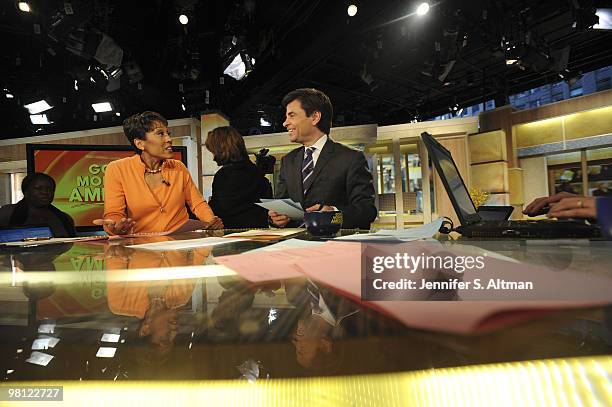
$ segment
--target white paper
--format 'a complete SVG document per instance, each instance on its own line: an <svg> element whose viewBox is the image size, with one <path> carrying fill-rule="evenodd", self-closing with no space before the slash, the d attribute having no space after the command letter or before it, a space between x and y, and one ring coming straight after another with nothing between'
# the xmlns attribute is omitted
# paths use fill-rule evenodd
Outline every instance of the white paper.
<svg viewBox="0 0 612 407"><path fill-rule="evenodd" d="M118 334L104 333L101 339L102 342L107 342L116 343L119 341L120 337L120 335Z"/></svg>
<svg viewBox="0 0 612 407"><path fill-rule="evenodd" d="M121 328L119 327L113 327L109 328L105 328L106 333L115 334L120 334L121 332Z"/></svg>
<svg viewBox="0 0 612 407"><path fill-rule="evenodd" d="M284 237L300 233L306 230L305 228L288 228L284 229L267 229L251 230L243 232L239 232L230 234L224 236L225 238L232 237L245 237L268 236L273 236Z"/></svg>
<svg viewBox="0 0 612 407"><path fill-rule="evenodd" d="M268 252L288 249L307 248L311 248L320 246L326 243L325 242L315 241L309 241L297 239L290 239L283 241L252 250L248 251L248 253L264 252Z"/></svg>
<svg viewBox="0 0 612 407"><path fill-rule="evenodd" d="M96 357L103 358L110 358L114 357L116 350L116 348L112 347L100 347L97 352Z"/></svg>
<svg viewBox="0 0 612 407"><path fill-rule="evenodd" d="M38 333L46 333L51 334L49 333L54 333L55 324L41 324L38 329Z"/></svg>
<svg viewBox="0 0 612 407"><path fill-rule="evenodd" d="M246 240L247 239L215 237L206 237L206 238L183 240L178 240L159 242L127 246L131 248L161 251L165 251L182 250L200 247L212 246L237 242Z"/></svg>
<svg viewBox="0 0 612 407"><path fill-rule="evenodd" d="M337 237L335 240L368 242L377 243L375 242L388 243L398 243L417 240L425 239L433 237L438 232L443 220L442 217L428 224L413 228L401 230L381 230L374 233L364 234L357 234Z"/></svg>
<svg viewBox="0 0 612 407"><path fill-rule="evenodd" d="M49 348L49 338L40 338L34 340L31 349L34 350L45 350Z"/></svg>
<svg viewBox="0 0 612 407"><path fill-rule="evenodd" d="M85 237L59 238L53 238L46 240L28 241L24 242L22 241L1 243L5 246L20 247L32 247L36 246L57 244L75 242L93 241L100 240L107 240L109 236L89 236Z"/></svg>
<svg viewBox="0 0 612 407"><path fill-rule="evenodd" d="M263 200L262 198L262 202L256 202L254 203L266 209L277 212L277 213L286 215L290 218L294 220L302 220L304 216L304 211L300 204L293 201L289 199L283 199Z"/></svg>
<svg viewBox="0 0 612 407"><path fill-rule="evenodd" d="M40 352L32 352L32 353L28 359L26 359L26 362L42 366L47 366L49 362L53 359L53 356Z"/></svg>

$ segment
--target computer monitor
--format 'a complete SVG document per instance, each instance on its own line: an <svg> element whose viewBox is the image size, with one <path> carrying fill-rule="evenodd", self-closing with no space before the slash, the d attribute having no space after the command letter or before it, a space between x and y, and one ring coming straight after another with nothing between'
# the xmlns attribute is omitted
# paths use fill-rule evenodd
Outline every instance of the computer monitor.
<svg viewBox="0 0 612 407"><path fill-rule="evenodd" d="M462 178L449 151L438 142L427 132L423 132L421 135L433 163L440 176L442 182L462 224L467 224L479 221L482 218L479 216Z"/></svg>
<svg viewBox="0 0 612 407"><path fill-rule="evenodd" d="M56 183L56 190L53 205L67 213L74 219L76 228L78 232L101 230L100 226L93 225L92 220L103 217L104 205L104 188L103 181L107 164L115 160L131 156L135 154L134 150L129 146L95 145L26 144L28 173L41 172L53 177ZM173 146L174 159L180 160L187 166L187 151L185 146Z"/></svg>

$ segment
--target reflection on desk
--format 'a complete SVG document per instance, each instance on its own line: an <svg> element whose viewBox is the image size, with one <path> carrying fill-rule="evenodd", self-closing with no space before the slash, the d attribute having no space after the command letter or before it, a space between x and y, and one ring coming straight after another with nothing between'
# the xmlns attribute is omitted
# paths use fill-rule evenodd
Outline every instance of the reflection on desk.
<svg viewBox="0 0 612 407"><path fill-rule="evenodd" d="M456 367L502 362L609 354L612 343L612 313L609 307L551 312L534 319L481 335L462 336L407 327L319 283L314 291L306 279L281 280L253 285L234 275L177 279L173 273L182 267L207 269L217 256L240 253L267 245L261 242L244 241L216 247L167 252L142 251L125 247L138 242L151 242L155 239L184 239L205 237L206 233L191 233L181 235L108 242L78 242L54 254L43 248L35 253L1 252L0 257L0 302L0 331L3 341L0 363L5 368L7 381L46 380L231 379L251 377L257 370L257 380L311 376L401 372L435 368ZM551 264L584 273L607 273L600 267L612 261L609 243L571 241L552 244L505 240L480 242L442 241L443 245L471 244L531 264ZM26 363L33 341L39 337L38 329L41 324L55 324L54 333L47 334L60 340L54 348L38 351L55 356L46 367ZM121 281L120 276L140 269L155 269L167 275L167 279L156 278L152 281ZM22 283L12 284L13 276L41 275L47 276L48 284L37 289ZM113 358L96 358L96 353L101 346L117 348ZM102 343L104 333L119 333L120 342ZM325 307L313 300L316 296L324 299Z"/></svg>

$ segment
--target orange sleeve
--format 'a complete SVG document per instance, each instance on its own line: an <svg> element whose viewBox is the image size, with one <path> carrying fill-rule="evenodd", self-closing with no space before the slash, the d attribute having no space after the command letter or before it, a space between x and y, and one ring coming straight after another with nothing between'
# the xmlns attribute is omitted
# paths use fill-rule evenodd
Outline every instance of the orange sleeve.
<svg viewBox="0 0 612 407"><path fill-rule="evenodd" d="M198 218L200 220L204 222L210 222L214 215L211 209L202 196L192 179L187 169L182 162L179 162L180 167L183 174L184 182L184 191L185 199L191 210Z"/></svg>
<svg viewBox="0 0 612 407"><path fill-rule="evenodd" d="M117 166L111 163L107 167L104 178L104 193L105 197L104 210L104 219L111 219L117 221L123 218L127 218L127 211L124 187ZM106 232L110 234L105 225Z"/></svg>

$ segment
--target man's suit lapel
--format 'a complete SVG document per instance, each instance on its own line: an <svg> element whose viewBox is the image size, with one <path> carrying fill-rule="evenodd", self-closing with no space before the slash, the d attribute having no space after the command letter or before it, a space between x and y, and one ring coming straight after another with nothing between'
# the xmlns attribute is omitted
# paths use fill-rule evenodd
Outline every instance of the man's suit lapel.
<svg viewBox="0 0 612 407"><path fill-rule="evenodd" d="M318 158L313 172L313 182L312 186L309 191L313 189L318 177L333 156L334 148L334 142L328 137L327 141L324 145Z"/></svg>

